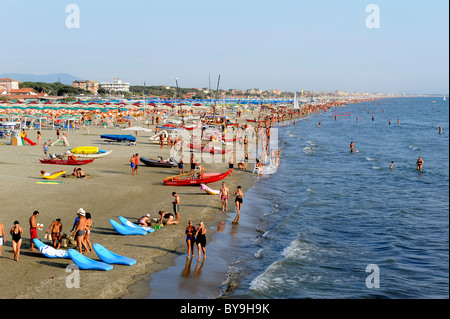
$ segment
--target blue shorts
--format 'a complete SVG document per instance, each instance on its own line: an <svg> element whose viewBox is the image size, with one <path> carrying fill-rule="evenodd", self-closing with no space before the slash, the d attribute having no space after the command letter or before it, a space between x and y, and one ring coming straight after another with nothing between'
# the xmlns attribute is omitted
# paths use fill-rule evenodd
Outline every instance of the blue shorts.
<svg viewBox="0 0 450 319"><path fill-rule="evenodd" d="M135 163L132 163L130 164L132 169L133 168L135 167Z"/></svg>

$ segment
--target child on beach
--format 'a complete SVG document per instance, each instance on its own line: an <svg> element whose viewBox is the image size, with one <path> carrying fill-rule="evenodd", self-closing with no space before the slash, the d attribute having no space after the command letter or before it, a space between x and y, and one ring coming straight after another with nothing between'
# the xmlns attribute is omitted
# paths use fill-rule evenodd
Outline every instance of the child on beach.
<svg viewBox="0 0 450 319"><path fill-rule="evenodd" d="M46 141L43 146L43 151L45 155L48 155L48 146Z"/></svg>

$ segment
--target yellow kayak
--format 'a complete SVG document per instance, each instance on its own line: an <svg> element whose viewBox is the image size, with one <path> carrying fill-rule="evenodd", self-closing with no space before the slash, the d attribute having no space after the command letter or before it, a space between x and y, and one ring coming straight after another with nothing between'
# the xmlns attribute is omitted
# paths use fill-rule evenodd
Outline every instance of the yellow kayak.
<svg viewBox="0 0 450 319"><path fill-rule="evenodd" d="M94 154L99 152L98 147L90 146L79 146L81 147L77 147L70 150L71 153L76 154Z"/></svg>
<svg viewBox="0 0 450 319"><path fill-rule="evenodd" d="M52 180L59 176L60 176L66 173L66 171L60 171L62 172L49 173L42 175L40 175L41 177L45 179Z"/></svg>

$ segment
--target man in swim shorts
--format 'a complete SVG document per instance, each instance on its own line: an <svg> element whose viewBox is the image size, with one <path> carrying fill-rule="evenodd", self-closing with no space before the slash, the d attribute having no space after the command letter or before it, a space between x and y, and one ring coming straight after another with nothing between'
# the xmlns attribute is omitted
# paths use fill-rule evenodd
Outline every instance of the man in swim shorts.
<svg viewBox="0 0 450 319"><path fill-rule="evenodd" d="M80 208L77 212L78 217L79 215L79 219L77 225L77 226L73 234L77 243L77 246L80 254L82 254L82 250L83 246L84 236L86 232L85 227L86 229L86 214L83 208Z"/></svg>
<svg viewBox="0 0 450 319"><path fill-rule="evenodd" d="M34 247L34 243L33 239L36 238L37 238L37 228L42 228L42 226L39 226L38 227L36 218L39 216L39 212L38 211L34 211L32 216L31 216L29 220L30 228L30 246L32 251L37 251L36 247L35 249Z"/></svg>
<svg viewBox="0 0 450 319"><path fill-rule="evenodd" d="M222 182L222 187L221 187L219 192L219 196L222 202L222 211L226 212L228 209L229 189L227 187L225 183L226 182Z"/></svg>
<svg viewBox="0 0 450 319"><path fill-rule="evenodd" d="M179 220L179 209L180 199L179 195L175 192L173 192L172 195L173 196L175 197L174 201L172 202L173 206L173 210L176 217L176 221L178 224Z"/></svg>

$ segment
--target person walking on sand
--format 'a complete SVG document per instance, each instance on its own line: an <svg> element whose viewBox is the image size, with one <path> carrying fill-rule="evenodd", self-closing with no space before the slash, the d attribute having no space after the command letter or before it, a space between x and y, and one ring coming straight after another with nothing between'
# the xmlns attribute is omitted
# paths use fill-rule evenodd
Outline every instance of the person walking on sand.
<svg viewBox="0 0 450 319"><path fill-rule="evenodd" d="M228 212L228 204L229 194L229 190L225 183L226 182L222 182L222 187L221 187L219 192L219 196L222 202L222 211L226 212L227 210Z"/></svg>
<svg viewBox="0 0 450 319"><path fill-rule="evenodd" d="M140 154L136 153L134 158L135 168L135 174L138 175L139 159L139 155Z"/></svg>
<svg viewBox="0 0 450 319"><path fill-rule="evenodd" d="M416 163L417 170L421 171L422 169L422 167L424 163L423 159L421 157L420 155Z"/></svg>
<svg viewBox="0 0 450 319"><path fill-rule="evenodd" d="M198 261L202 260L201 259L201 253L203 250L203 258L205 261L206 257L206 252L205 248L206 244L206 229L203 222L201 222L197 225L199 226L197 229L195 234L197 246L198 248Z"/></svg>
<svg viewBox="0 0 450 319"><path fill-rule="evenodd" d="M43 151L45 155L48 155L48 146L46 141L43 146Z"/></svg>
<svg viewBox="0 0 450 319"><path fill-rule="evenodd" d="M72 235L74 236L77 243L77 246L80 254L82 254L84 241L84 236L86 232L85 228L86 226L86 214L83 208L81 208L76 212L79 217L76 228Z"/></svg>
<svg viewBox="0 0 450 319"><path fill-rule="evenodd" d="M231 170L230 176L232 176L232 174L234 166L234 156L232 152L231 154L228 164L229 162L229 170Z"/></svg>
<svg viewBox="0 0 450 319"><path fill-rule="evenodd" d="M194 255L194 247L196 240L195 236L196 230L195 225L194 227L192 221L189 221L185 231L186 237L187 248L188 256L187 254L187 259L190 259L192 254L192 258Z"/></svg>
<svg viewBox="0 0 450 319"><path fill-rule="evenodd" d="M41 146L41 135L40 131L37 131L37 142L38 146Z"/></svg>
<svg viewBox="0 0 450 319"><path fill-rule="evenodd" d="M130 165L132 170L131 175L135 175L136 169L136 162L135 160L136 154L133 154L131 158L130 159Z"/></svg>
<svg viewBox="0 0 450 319"><path fill-rule="evenodd" d="M237 210L237 214L233 222L235 224L239 224L240 212L242 205L244 195L242 191L241 186L238 186L235 192L234 192L236 208Z"/></svg>
<svg viewBox="0 0 450 319"><path fill-rule="evenodd" d="M193 153L191 153L190 162L190 173L192 176L193 177L195 173L196 164L196 160Z"/></svg>
<svg viewBox="0 0 450 319"><path fill-rule="evenodd" d="M39 212L38 211L34 211L32 215L29 219L30 231L30 246L32 251L37 251L36 247L35 249L33 239L36 238L37 238L37 228L42 228L42 226L40 225L38 226L36 218L39 216Z"/></svg>
<svg viewBox="0 0 450 319"><path fill-rule="evenodd" d="M51 228L51 237L53 241L53 247L57 249L59 249L61 245L62 239L62 234L61 236L62 231L62 227L61 218L60 220L59 218L52 222L52 223L46 232L48 234ZM58 239L58 243L57 245L57 241Z"/></svg>
<svg viewBox="0 0 450 319"><path fill-rule="evenodd" d="M183 155L182 155L178 164L179 171L179 175L183 175L184 173L184 166Z"/></svg>
<svg viewBox="0 0 450 319"><path fill-rule="evenodd" d="M12 245L14 257L14 260L17 261L19 260L20 250L22 242L23 229L20 226L18 221L14 221L14 226L15 227L11 228L10 233L12 237Z"/></svg>
<svg viewBox="0 0 450 319"><path fill-rule="evenodd" d="M6 239L5 230L4 232L4 227L3 223L0 223L0 256L1 258L2 247L5 243Z"/></svg>
<svg viewBox="0 0 450 319"><path fill-rule="evenodd" d="M179 211L180 197L176 192L172 192L172 196L175 197L174 201L172 201L173 209L173 211L176 217L176 221L178 224L179 220Z"/></svg>

